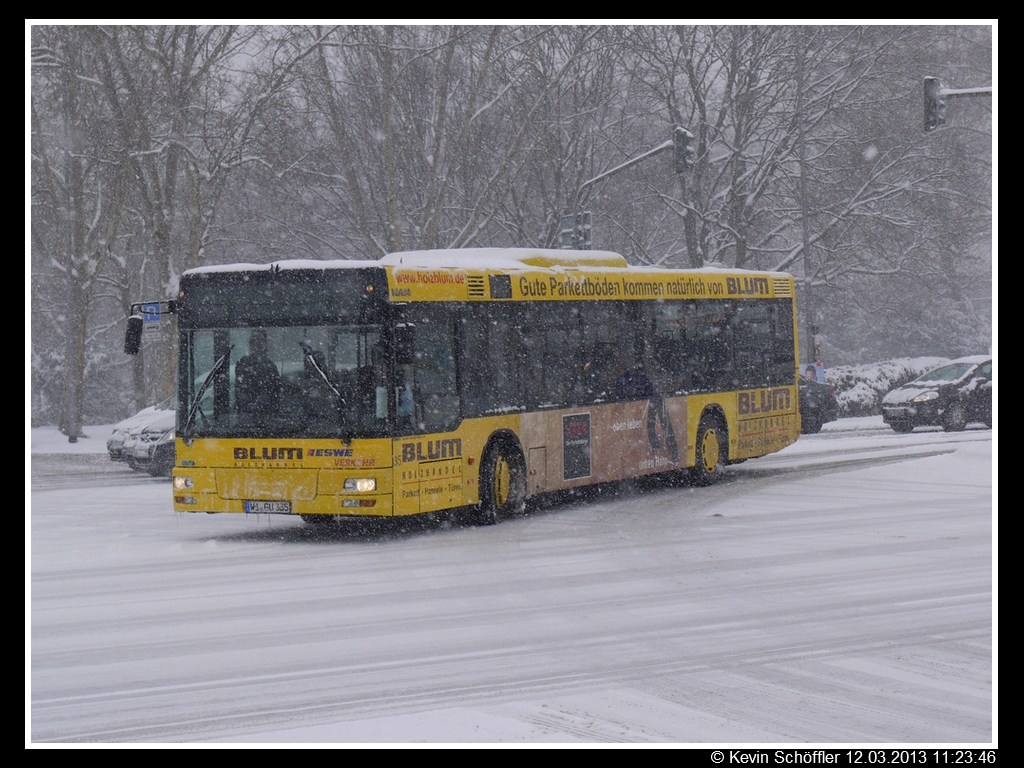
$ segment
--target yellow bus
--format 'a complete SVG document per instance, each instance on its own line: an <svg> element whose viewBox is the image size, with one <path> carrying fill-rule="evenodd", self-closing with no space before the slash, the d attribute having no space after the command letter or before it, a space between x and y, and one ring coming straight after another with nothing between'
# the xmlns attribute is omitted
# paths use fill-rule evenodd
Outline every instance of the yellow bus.
<svg viewBox="0 0 1024 768"><path fill-rule="evenodd" d="M680 270L630 267L618 253L520 249L464 249L397 253L376 261L301 261L204 267L183 273L176 302L179 341L176 464L172 474L175 511L286 514L314 523L350 516L402 516L463 509L485 524L521 510L530 496L659 473L687 474L696 485L711 482L726 465L779 450L795 441L800 431L794 284L789 274L716 269Z"/></svg>

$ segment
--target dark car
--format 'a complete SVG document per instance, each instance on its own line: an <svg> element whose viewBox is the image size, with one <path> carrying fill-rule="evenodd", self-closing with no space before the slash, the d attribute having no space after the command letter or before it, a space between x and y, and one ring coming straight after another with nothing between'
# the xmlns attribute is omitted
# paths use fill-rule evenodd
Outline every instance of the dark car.
<svg viewBox="0 0 1024 768"><path fill-rule="evenodd" d="M992 422L992 390L994 378L991 356L972 356L951 361L886 394L882 401L883 420L896 431L903 433L912 431L914 427L925 425L942 426L945 431L961 431L971 422L982 422L991 428Z"/></svg>
<svg viewBox="0 0 1024 768"><path fill-rule="evenodd" d="M833 390L830 386L807 378L801 378L799 382L799 402L802 420L801 433L806 434L814 434L820 431L824 423L833 421L838 418L839 406Z"/></svg>

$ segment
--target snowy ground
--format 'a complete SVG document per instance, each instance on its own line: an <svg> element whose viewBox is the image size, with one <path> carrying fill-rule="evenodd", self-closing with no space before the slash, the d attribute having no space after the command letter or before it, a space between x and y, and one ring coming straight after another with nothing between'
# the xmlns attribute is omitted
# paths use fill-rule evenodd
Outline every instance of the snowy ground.
<svg viewBox="0 0 1024 768"><path fill-rule="evenodd" d="M28 742L439 743L962 744L995 744L993 431L976 428L955 436L931 429L897 436L876 418L840 420L777 455L740 464L713 488L625 488L574 504L545 508L489 528L444 527L323 535L293 519L171 513L169 483L108 462L104 444L110 427L94 427L74 446L50 429L31 430L30 621Z"/></svg>

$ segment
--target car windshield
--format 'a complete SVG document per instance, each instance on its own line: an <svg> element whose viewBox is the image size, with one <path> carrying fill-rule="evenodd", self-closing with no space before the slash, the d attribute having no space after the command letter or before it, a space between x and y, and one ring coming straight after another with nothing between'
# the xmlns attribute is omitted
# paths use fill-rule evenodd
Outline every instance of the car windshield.
<svg viewBox="0 0 1024 768"><path fill-rule="evenodd" d="M953 382L960 379L975 367L975 363L954 363L926 373L919 377L916 381L924 383L931 382L941 383L942 382Z"/></svg>

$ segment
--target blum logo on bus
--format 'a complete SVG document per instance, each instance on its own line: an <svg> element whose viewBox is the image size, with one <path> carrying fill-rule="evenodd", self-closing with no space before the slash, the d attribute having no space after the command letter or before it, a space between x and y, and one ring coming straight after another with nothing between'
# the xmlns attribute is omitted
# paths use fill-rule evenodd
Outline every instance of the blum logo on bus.
<svg viewBox="0 0 1024 768"><path fill-rule="evenodd" d="M744 277L740 278L732 277L726 277L726 283L727 293L730 295L770 295L769 282L767 278L759 277Z"/></svg>
<svg viewBox="0 0 1024 768"><path fill-rule="evenodd" d="M236 447L233 448L233 457L237 460L301 460L303 457L303 449L300 447L262 447L261 450L254 447Z"/></svg>
<svg viewBox="0 0 1024 768"><path fill-rule="evenodd" d="M461 457L462 453L461 439L457 438L430 441L426 441L426 454L423 453L423 442L401 444L402 458L403 463L454 458Z"/></svg>
<svg viewBox="0 0 1024 768"><path fill-rule="evenodd" d="M790 388L781 388L779 389L765 389L738 393L737 408L740 415L763 413L791 409L791 393Z"/></svg>

